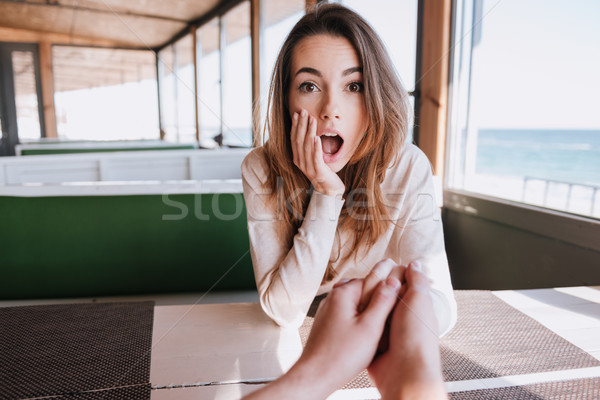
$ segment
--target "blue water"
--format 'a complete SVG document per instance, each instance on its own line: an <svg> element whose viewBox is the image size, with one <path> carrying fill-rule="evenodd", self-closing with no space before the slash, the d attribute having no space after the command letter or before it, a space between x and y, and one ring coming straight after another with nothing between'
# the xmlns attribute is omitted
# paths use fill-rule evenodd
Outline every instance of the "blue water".
<svg viewBox="0 0 600 400"><path fill-rule="evenodd" d="M600 185L600 130L501 130L483 129L478 131L478 138L476 168L477 173L539 178L585 184Z"/></svg>

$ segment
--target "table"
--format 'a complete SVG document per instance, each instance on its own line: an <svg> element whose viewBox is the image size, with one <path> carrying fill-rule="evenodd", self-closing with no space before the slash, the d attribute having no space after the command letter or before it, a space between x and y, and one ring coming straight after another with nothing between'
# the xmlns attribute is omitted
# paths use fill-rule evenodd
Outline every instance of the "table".
<svg viewBox="0 0 600 400"><path fill-rule="evenodd" d="M180 306L155 306L151 371L152 399L238 398L254 390L266 382L273 380L289 369L301 354L302 343L297 329L281 329L266 316L258 303L232 303Z"/></svg>
<svg viewBox="0 0 600 400"><path fill-rule="evenodd" d="M257 303L239 303L232 304L156 306L151 369L152 400L187 399L225 399L238 398L254 390L279 376L289 368L301 353L301 340L297 330L277 328L264 314ZM567 288L502 291L492 292L501 300L532 318L600 361L600 287L574 287ZM449 393L480 389L519 386L570 379L595 378L592 384L600 386L600 366L562 371L555 371L452 382L445 382ZM378 398L379 394L375 388L342 389L332 394L329 399L343 399Z"/></svg>
<svg viewBox="0 0 600 400"><path fill-rule="evenodd" d="M145 347L117 347L116 358L104 358L104 366L112 371L125 365L126 358L135 365L144 358L150 371L150 380L144 375L134 380L135 386L118 386L113 381L97 383L100 390L143 389L155 400L184 399L235 399L253 391L284 373L299 356L307 329L280 329L261 311L256 293L236 293L141 296L113 298L11 301L0 301L0 307L52 304L49 309L39 307L12 309L24 315L53 315L50 325L62 338L62 346L47 337L43 330L33 335L18 329L41 346L42 352L59 356L63 348L70 350L76 344L81 347L82 336L69 337L83 327L94 333L86 339L111 336L93 355L104 354L124 337L144 332L140 340L145 341ZM505 291L456 291L459 308L459 322L452 332L443 338L441 349L447 388L453 400L484 398L494 390L514 393L494 393L495 398L534 398L539 399L600 398L600 287L572 287L564 288ZM368 385L351 385L332 394L329 399L379 399L379 392ZM71 371L68 366L51 383L56 393L63 393L81 369ZM3 365L14 371L22 371L24 342L11 347L20 350ZM11 309L5 309L1 332L7 333L23 325L10 317ZM138 309L146 310L141 324L117 311L131 306L128 316ZM76 314L82 316L82 324L75 323L70 330L61 327ZM93 363L85 376L94 379L106 375L93 371L99 363ZM79 384L70 390L91 390L93 386ZM99 315L92 326L86 326L89 315ZM475 330L466 329L469 320L475 320ZM576 393L574 398L561 395L564 391ZM518 390L526 391L527 396L515 395ZM49 365L56 370L56 358ZM74 358L85 360L75 351ZM31 377L31 371L18 376ZM16 383L7 388L20 388ZM154 304L140 301L155 300ZM18 343L20 336L12 335Z"/></svg>

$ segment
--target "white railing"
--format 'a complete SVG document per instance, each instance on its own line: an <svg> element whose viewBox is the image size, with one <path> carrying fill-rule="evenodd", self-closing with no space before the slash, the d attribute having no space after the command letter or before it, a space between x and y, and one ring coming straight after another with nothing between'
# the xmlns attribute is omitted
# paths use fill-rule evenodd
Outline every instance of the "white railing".
<svg viewBox="0 0 600 400"><path fill-rule="evenodd" d="M582 213L592 216L596 215L596 206L600 190L600 186L533 177L524 177L523 182L522 197L521 201L539 205L550 208L558 209L566 211L573 211Z"/></svg>

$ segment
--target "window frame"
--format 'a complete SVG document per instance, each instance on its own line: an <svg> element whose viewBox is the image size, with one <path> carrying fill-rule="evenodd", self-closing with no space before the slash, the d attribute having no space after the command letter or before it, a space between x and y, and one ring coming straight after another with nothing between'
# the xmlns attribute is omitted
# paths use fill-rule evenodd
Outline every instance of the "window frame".
<svg viewBox="0 0 600 400"><path fill-rule="evenodd" d="M19 142L16 99L16 93L13 68L12 63L12 53L18 51L31 52L33 56L34 70L37 100L38 116L40 128L40 138L46 138L46 129L43 98L41 83L41 70L39 52L39 47L37 43L13 42L0 42L0 106L1 124L2 124L0 136L0 156L4 155L15 156L15 147Z"/></svg>
<svg viewBox="0 0 600 400"><path fill-rule="evenodd" d="M253 47L255 43L252 39L254 14L257 0L229 0L221 3L211 11L207 13L198 19L193 21L182 31L166 43L154 49L156 58L157 72L159 63L159 52L170 46L174 46L178 41L188 34L192 34L194 51L193 57L195 89L196 93L196 106L195 110L196 126L196 141L199 142L201 136L198 113L198 92L199 88L197 76L198 72L198 62L196 54L196 30L200 29L204 25L216 19L219 26L219 52L220 50L219 63L220 78L222 81L223 62L224 38L223 17L229 12L239 5L244 2L248 2L250 6L250 14L248 15L250 26L251 50L251 56L255 51ZM220 86L221 96L220 100L221 104L220 117L222 126L223 120L223 89L222 84ZM252 76L251 88L254 84L255 74L253 70L253 63L251 60L251 78ZM159 88L158 92L159 98L159 116L162 115L160 100L161 92ZM163 130L162 119L160 118L159 128L162 137ZM157 84L160 88L160 73L157 76ZM254 110L252 109L250 114L253 115ZM255 133L253 130L252 134L254 138ZM255 105L249 104L253 108Z"/></svg>
<svg viewBox="0 0 600 400"><path fill-rule="evenodd" d="M196 38L195 31L216 18L219 24L220 36L223 35L222 20L223 16L243 2L249 2L250 8L251 71L251 91L252 95L251 114L253 118L251 127L252 133L252 147L257 144L257 139L261 140L262 126L261 104L258 100L261 94L260 70L262 66L260 62L260 37L262 33L261 18L261 0L230 0L220 4L214 9L198 19L192 22L182 31L164 44L153 49L156 56L157 79L159 102L159 127L162 139L164 131L162 123L162 116L163 112L160 99L162 95L160 88L159 58L158 53L168 47L173 45L184 36L191 32L195 40ZM414 117L412 126L413 140L419 146L419 119L421 104L421 80L420 75L422 51L424 0L417 0L417 21L415 65L415 76L414 89L407 94L413 99L414 107ZM318 3L324 2L324 0L305 0L305 12ZM194 57L196 83L195 87L198 92L197 71L198 67L196 57ZM199 123L196 123L196 137L198 142L201 135L200 132ZM221 39L219 47L222 55L224 45ZM260 124L254 120L259 114L261 118ZM221 56L219 62L222 71L223 56ZM196 107L196 118L198 122L198 111ZM223 93L221 93L221 104L223 101Z"/></svg>

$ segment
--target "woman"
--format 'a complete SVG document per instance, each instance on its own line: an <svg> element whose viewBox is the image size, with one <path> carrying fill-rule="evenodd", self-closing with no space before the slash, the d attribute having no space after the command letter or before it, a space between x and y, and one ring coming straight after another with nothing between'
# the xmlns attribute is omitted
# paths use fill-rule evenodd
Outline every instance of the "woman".
<svg viewBox="0 0 600 400"><path fill-rule="evenodd" d="M406 142L409 120L409 109L406 90L401 85L381 40L365 20L351 10L336 4L323 4L307 14L295 25L281 48L272 77L265 133L269 136L265 144L252 151L243 162L242 171L251 251L256 281L263 310L281 326L297 326L301 324L314 297L327 292L340 280L366 277L380 260L388 258L400 265L418 261L431 281L431 291L439 327L442 335L455 324L456 310L444 247L441 221L434 197L430 165L422 152ZM386 279L390 270L371 275Z"/></svg>

